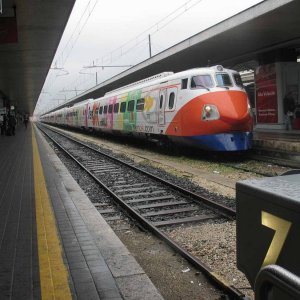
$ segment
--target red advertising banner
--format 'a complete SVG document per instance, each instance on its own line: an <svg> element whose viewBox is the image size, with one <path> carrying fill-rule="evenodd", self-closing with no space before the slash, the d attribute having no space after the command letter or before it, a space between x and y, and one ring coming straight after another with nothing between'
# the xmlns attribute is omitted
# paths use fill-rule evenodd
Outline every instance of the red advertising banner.
<svg viewBox="0 0 300 300"><path fill-rule="evenodd" d="M270 64L268 65L261 66L257 68L255 73L256 93L256 103L257 123L278 123L278 111L277 96L276 75L276 71L275 64Z"/></svg>

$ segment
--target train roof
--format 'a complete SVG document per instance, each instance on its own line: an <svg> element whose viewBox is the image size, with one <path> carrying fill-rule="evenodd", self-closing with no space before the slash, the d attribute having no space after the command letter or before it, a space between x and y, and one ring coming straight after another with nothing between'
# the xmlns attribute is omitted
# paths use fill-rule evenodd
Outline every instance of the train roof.
<svg viewBox="0 0 300 300"><path fill-rule="evenodd" d="M86 99L82 101L76 103L72 106L71 107L81 106L82 105L90 102L94 100L93 98L88 98L90 99Z"/></svg>
<svg viewBox="0 0 300 300"><path fill-rule="evenodd" d="M224 68L220 65L209 67L203 67L195 68L176 73L172 72L164 72L144 79L130 84L108 92L103 96L95 100L107 98L107 97L116 96L125 93L151 85L155 85L163 82L180 78L183 78L188 76L206 73L225 72L237 72L237 71L229 69Z"/></svg>
<svg viewBox="0 0 300 300"><path fill-rule="evenodd" d="M192 75L205 74L209 73L211 74L217 72L223 72L238 73L237 71L230 69L224 68L220 65L209 67L202 67L190 69L176 73L172 72L166 72L160 73L155 75L138 81L111 91L106 93L104 96L94 99L90 98L74 104L73 106L60 109L54 112L64 111L62 110L66 109L79 106L84 104L99 100L108 98L122 94L151 85L159 84L163 82L192 76Z"/></svg>

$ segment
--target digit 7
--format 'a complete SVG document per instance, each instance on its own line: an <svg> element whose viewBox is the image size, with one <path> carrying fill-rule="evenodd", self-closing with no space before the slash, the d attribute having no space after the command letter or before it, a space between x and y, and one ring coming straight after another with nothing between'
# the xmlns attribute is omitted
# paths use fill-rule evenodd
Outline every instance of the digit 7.
<svg viewBox="0 0 300 300"><path fill-rule="evenodd" d="M263 225L272 229L275 230L275 233L271 243L264 260L262 266L263 267L270 264L275 264L282 250L285 241L291 226L291 222L275 216L269 213L262 211L261 220L262 218L262 225Z"/></svg>

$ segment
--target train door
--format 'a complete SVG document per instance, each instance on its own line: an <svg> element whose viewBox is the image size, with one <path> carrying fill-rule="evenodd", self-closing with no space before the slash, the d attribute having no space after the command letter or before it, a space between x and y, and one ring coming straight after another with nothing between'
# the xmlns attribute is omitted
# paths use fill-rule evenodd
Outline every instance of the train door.
<svg viewBox="0 0 300 300"><path fill-rule="evenodd" d="M173 88L168 88L165 101L165 123L168 127L170 125L173 120L174 123L174 117L176 109L176 102L178 91L177 92L177 87L171 87Z"/></svg>
<svg viewBox="0 0 300 300"><path fill-rule="evenodd" d="M160 89L159 98L159 124L160 126L165 125L165 104L167 92L167 90L165 89L161 90Z"/></svg>
<svg viewBox="0 0 300 300"><path fill-rule="evenodd" d="M89 107L89 103L87 103L83 106L85 106L84 111L84 127L87 128L88 128L88 121Z"/></svg>

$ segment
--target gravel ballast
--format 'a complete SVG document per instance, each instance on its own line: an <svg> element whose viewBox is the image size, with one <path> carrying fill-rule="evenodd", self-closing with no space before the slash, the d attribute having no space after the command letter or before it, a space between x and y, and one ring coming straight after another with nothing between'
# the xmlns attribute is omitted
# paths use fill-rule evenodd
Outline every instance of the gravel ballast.
<svg viewBox="0 0 300 300"><path fill-rule="evenodd" d="M217 166L216 163L204 163L197 160L183 157L170 156L146 149L137 148L92 136L88 136L77 133L70 133L78 138L105 149L115 155L141 165L149 172L153 172L167 180L174 182L186 188L213 198L218 194L218 201L225 205L235 208L235 192L234 185L237 180L260 177L255 174ZM154 283L160 290L166 299L220 299L222 293L214 290L204 278L195 270L154 237L144 233L132 225L125 230L115 231L140 263ZM227 221L216 223L211 221L200 225L179 226L166 230L169 236L192 254L197 257L224 278L229 284L233 285L246 294L249 298L253 298L253 293L246 278L236 267L236 242L235 221ZM104 193L88 186L85 176L78 175L75 166L71 173L84 189L93 202L97 201L97 195ZM197 172L193 169L198 169L202 172ZM170 258L176 259L172 263ZM158 163L162 160L166 163Z"/></svg>

